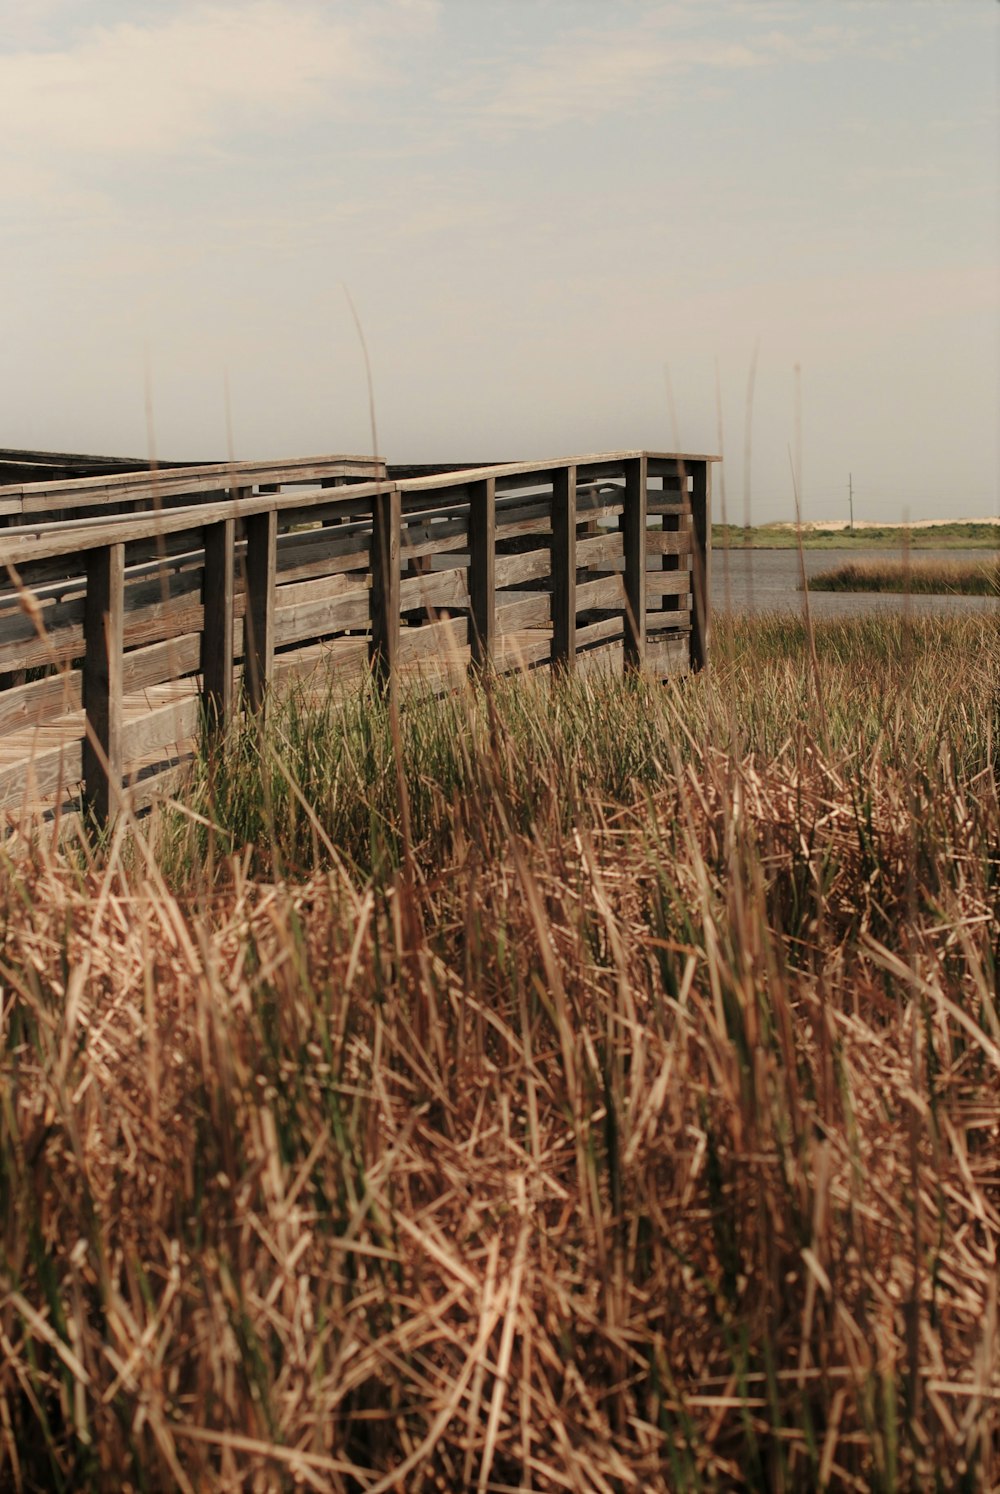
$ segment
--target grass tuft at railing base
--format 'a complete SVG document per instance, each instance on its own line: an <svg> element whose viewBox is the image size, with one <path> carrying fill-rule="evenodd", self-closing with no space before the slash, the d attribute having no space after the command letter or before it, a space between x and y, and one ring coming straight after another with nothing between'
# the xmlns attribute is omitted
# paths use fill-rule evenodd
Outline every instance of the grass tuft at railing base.
<svg viewBox="0 0 1000 1494"><path fill-rule="evenodd" d="M986 618L910 622L891 616L805 630L779 617L717 630L711 673L661 688L640 680L494 681L456 696L403 695L397 715L375 691L307 713L302 700L271 701L264 730L231 737L202 764L184 804L118 829L99 849L9 842L0 881L0 1487L18 1489L630 1490L988 1488L1000 1478L1000 1215L999 624Z"/></svg>

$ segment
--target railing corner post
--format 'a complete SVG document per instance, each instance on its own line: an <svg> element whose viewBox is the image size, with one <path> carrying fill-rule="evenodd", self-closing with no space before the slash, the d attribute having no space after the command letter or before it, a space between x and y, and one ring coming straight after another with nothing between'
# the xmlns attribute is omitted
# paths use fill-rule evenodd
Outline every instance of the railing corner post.
<svg viewBox="0 0 1000 1494"><path fill-rule="evenodd" d="M571 671L576 663L576 612L577 469L575 463L555 470L553 477L552 514L552 639L551 658L552 664Z"/></svg>
<svg viewBox="0 0 1000 1494"><path fill-rule="evenodd" d="M692 490L690 497L692 530L692 609L690 639L690 667L692 671L698 671L708 666L711 623L710 587L711 565L711 464L707 461L691 462Z"/></svg>
<svg viewBox="0 0 1000 1494"><path fill-rule="evenodd" d="M122 785L122 716L124 620L124 543L111 543L87 551L84 621L83 699L85 714L85 733L82 745L84 801L97 822L102 825L108 824L118 806Z"/></svg>
<svg viewBox="0 0 1000 1494"><path fill-rule="evenodd" d="M234 662L234 582L235 520L231 517L205 526L204 532L203 621L201 640L201 661L203 705L208 726L214 732L223 733L231 722L234 702L233 678Z"/></svg>
<svg viewBox="0 0 1000 1494"><path fill-rule="evenodd" d="M624 651L626 668L642 669L645 661L646 629L646 553L648 458L643 454L626 460L623 529L625 609L624 626Z"/></svg>
<svg viewBox="0 0 1000 1494"><path fill-rule="evenodd" d="M470 644L472 666L477 669L485 668L493 658L496 640L496 599L495 576L496 542L495 477L489 477L472 485L469 506L469 581L471 620Z"/></svg>
<svg viewBox="0 0 1000 1494"><path fill-rule="evenodd" d="M260 711L265 703L268 686L272 678L275 646L275 606L277 551L277 509L270 508L246 518L246 595L244 629L245 633L245 677L248 702L252 710Z"/></svg>
<svg viewBox="0 0 1000 1494"><path fill-rule="evenodd" d="M400 582L401 494L399 488L394 485L378 491L372 496L372 514L370 626L371 630L370 659L373 671L380 683L387 684L394 678L398 660L400 627Z"/></svg>

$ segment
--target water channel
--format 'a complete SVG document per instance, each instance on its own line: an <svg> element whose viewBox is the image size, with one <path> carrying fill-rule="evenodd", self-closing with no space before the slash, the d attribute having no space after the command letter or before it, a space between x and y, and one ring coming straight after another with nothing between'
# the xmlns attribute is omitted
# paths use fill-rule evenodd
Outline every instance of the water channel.
<svg viewBox="0 0 1000 1494"><path fill-rule="evenodd" d="M800 558L796 550L739 549L716 547L712 554L711 597L713 610L743 613L771 611L802 612L803 601L800 585ZM813 619L847 617L878 611L910 609L914 613L926 615L999 610L1000 600L994 597L846 592L809 592L810 611ZM803 557L807 577L853 560L862 563L905 559L901 550L851 548L842 550L806 550ZM985 563L996 553L985 549L921 549L910 556L916 562L956 562Z"/></svg>

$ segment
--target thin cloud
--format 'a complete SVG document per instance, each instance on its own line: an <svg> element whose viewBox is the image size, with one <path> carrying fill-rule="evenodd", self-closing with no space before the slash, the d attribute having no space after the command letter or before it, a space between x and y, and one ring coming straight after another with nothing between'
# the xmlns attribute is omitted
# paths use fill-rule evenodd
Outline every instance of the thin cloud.
<svg viewBox="0 0 1000 1494"><path fill-rule="evenodd" d="M480 80L452 90L451 100L473 106L486 126L513 128L542 128L621 109L645 97L662 81L694 74L716 76L792 63L799 65L823 60L851 43L854 34L833 27L810 28L797 35L784 30L750 25L743 36L719 37L706 28L703 34L692 34L692 11L672 7L646 13L636 25L607 31L579 31L563 38L536 60L514 63L491 87ZM771 21L779 19L779 7L767 14ZM744 13L742 7L735 7L734 18Z"/></svg>
<svg viewBox="0 0 1000 1494"><path fill-rule="evenodd" d="M212 149L239 129L300 119L318 111L334 112L354 102L358 89L387 84L393 76L386 60L386 39L427 24L437 11L424 0L391 0L343 16L320 4L292 6L271 0L258 0L248 5L187 6L154 23L122 22L95 28L65 50L18 50L0 56L0 129L9 151L26 160L79 157L97 166L138 157L159 158Z"/></svg>

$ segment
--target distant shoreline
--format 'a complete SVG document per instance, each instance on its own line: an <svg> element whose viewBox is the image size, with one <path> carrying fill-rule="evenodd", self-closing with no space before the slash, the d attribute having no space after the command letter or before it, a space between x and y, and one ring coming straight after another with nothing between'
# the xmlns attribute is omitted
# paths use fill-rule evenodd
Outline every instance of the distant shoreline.
<svg viewBox="0 0 1000 1494"><path fill-rule="evenodd" d="M883 525L865 521L855 522L853 534L847 521L836 520L807 522L800 526L786 521L745 528L736 524L713 524L713 545L732 548L783 549L795 548L801 540L804 549L854 550L859 549L975 549L994 550L1000 548L1000 517L988 517L955 520L937 519L913 521L905 525Z"/></svg>

